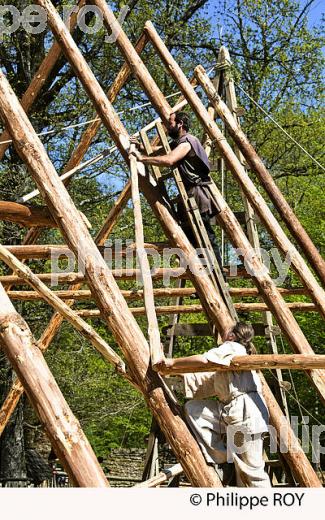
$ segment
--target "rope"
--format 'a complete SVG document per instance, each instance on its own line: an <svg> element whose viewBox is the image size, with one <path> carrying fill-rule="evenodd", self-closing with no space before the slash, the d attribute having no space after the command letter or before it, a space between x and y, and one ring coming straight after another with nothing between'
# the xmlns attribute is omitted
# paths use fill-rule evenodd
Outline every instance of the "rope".
<svg viewBox="0 0 325 520"><path fill-rule="evenodd" d="M325 167L316 159L294 138L268 113L242 88L239 84L234 82L239 89L253 102L255 106L259 108L282 132L293 142L305 153L308 157L324 171L325 171Z"/></svg>
<svg viewBox="0 0 325 520"><path fill-rule="evenodd" d="M290 395L297 403L302 417L301 409L302 409L312 418L320 425L322 425L322 423L315 417L300 403L292 376L291 370L288 370L292 384L295 394L297 398L286 389L284 390ZM282 334L280 334L280 338L282 350L282 353L285 353L285 351ZM272 372L273 377L275 377Z"/></svg>
<svg viewBox="0 0 325 520"><path fill-rule="evenodd" d="M57 133L64 132L68 130L84 126L100 121L100 118L96 118L79 123L73 124L59 128L41 132L36 135L39 137L55 134ZM152 105L152 102L147 102L140 105L137 105L121 111L117 112L119 116L129 112L137 111ZM169 99L182 94L181 90L176 92L165 96L165 99ZM0 141L0 145L5 144L11 144L13 140L7 140L3 141ZM215 64L206 75L210 75L215 68L216 68L217 64ZM194 87L197 88L198 86Z"/></svg>
<svg viewBox="0 0 325 520"><path fill-rule="evenodd" d="M78 165L67 172L66 172L59 177L63 181L78 172L79 172L87 167L97 163L104 158L107 157L117 150L117 146L115 145L92 158ZM73 125L70 125L61 129L53 130L45 132L38 134L38 136L46 135L50 133L60 132L63 131L80 126L90 124L96 121L100 121L100 118L96 118L91 120ZM40 193L38 189L36 189L31 192L17 199L17 203L25 203L37 196ZM121 115L126 112L129 112L142 109L151 105L151 102L148 102L141 105L137 105L126 110L118 112L117 114ZM166 96L166 100L167 99L183 94L179 91ZM217 66L215 65L208 71L207 75L209 76L215 68ZM0 142L0 144L10 143L13 141L13 140ZM136 132L132 137L138 137L140 134L140 132ZM154 120L153 122L161 121L159 117L158 119ZM149 123L145 128L149 127L152 125ZM195 88L199 88L198 84Z"/></svg>

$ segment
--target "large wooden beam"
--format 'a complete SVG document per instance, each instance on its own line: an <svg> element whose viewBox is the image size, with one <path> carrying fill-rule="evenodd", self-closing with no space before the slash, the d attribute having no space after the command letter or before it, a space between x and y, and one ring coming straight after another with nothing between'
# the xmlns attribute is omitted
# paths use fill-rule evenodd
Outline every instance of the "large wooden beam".
<svg viewBox="0 0 325 520"><path fill-rule="evenodd" d="M156 298L173 298L181 296L186 297L195 295L196 291L194 287L168 287L164 288L154 288L153 293ZM89 300L93 300L93 296L90 290L84 289L69 289L65 290L57 290L53 293L63 300L69 299L78 301ZM43 299L36 291L25 291L12 290L7 292L8 295L11 300L31 301ZM231 296L240 297L250 296L261 297L257 288L230 288L229 292ZM143 299L144 294L142 289L136 289L132 290L121 290L121 294L128 300L136 300ZM307 294L307 290L303 288L279 288L280 293L287 296L294 295L303 295ZM315 305L307 302L286 302L291 309L299 309L301 304L301 309L305 311L305 303L309 306L306 308L316 310ZM261 310L266 308L266 304L250 302L252 303L239 302L234 305L244 305L243 310L247 308Z"/></svg>
<svg viewBox="0 0 325 520"><path fill-rule="evenodd" d="M83 272L69 272L67 273L42 273L36 275L39 279L46 283L52 282L53 285L80 282L88 283ZM165 277L168 279L173 278L189 278L190 274L188 271L183 268L158 268L153 271L152 275L153 279L161 279ZM112 272L114 278L121 280L127 280L140 279L141 274L139 269L127 269L124 268L120 269L113 269ZM23 277L15 275L2 275L0 278L0 283L6 284L25 285L26 283Z"/></svg>
<svg viewBox="0 0 325 520"><path fill-rule="evenodd" d="M158 375L153 372L150 366L148 343L130 311L109 269L100 254L68 193L60 180L39 139L4 75L0 70L0 114L10 133L18 153L27 166L52 214L58 223L66 242L79 257L84 269L87 280L95 297L96 302L121 349L124 353L131 377L142 391L147 403L192 483L197 486L217 487L221 484L214 470L208 466L198 446L180 415L180 411ZM96 101L96 107L114 138L116 144L120 147L119 134L127 135L113 109L93 75L52 4L46 0L39 0L38 4L46 9L49 22L83 83Z"/></svg>
<svg viewBox="0 0 325 520"><path fill-rule="evenodd" d="M325 262L321 255L285 198L259 156L227 106L222 100L202 66L198 66L195 70L195 74L199 82L207 94L210 101L217 113L224 122L229 133L234 140L247 161L252 170L256 173L258 178L272 201L293 237L299 245L324 285L325 285Z"/></svg>
<svg viewBox="0 0 325 520"><path fill-rule="evenodd" d="M310 355L265 354L261 355L255 355L237 356L233 357L229 366L220 365L210 362L203 366L199 363L196 367L193 361L189 369L185 362L184 368L180 365L176 368L162 365L158 367L159 374L168 375L174 375L186 373L207 372L232 371L242 371L268 369L307 370L321 368L325 368L325 355Z"/></svg>
<svg viewBox="0 0 325 520"><path fill-rule="evenodd" d="M145 90L150 100L154 106L158 107L158 111L164 122L167 122L172 109L166 99L149 73L141 58L130 41L105 0L91 0L91 3L97 6L103 14L103 21L109 33L116 28L116 43L121 51L129 66L136 77Z"/></svg>
<svg viewBox="0 0 325 520"><path fill-rule="evenodd" d="M300 254L288 238L260 193L247 173L229 144L215 122L211 119L207 110L193 88L183 72L172 56L156 31L152 23L149 20L145 25L145 29L150 39L154 45L166 67L178 85L207 132L216 143L229 168L232 172L242 188L244 193L277 245L285 255L288 254L291 262L296 271L303 282L310 291L312 297L320 312L325 316L325 294L322 288L318 284L313 275Z"/></svg>
<svg viewBox="0 0 325 520"><path fill-rule="evenodd" d="M27 227L47 227L51 228L58 226L46 207L33 206L25 205L7 201L0 201L0 220L18 223L22 226Z"/></svg>
<svg viewBox="0 0 325 520"><path fill-rule="evenodd" d="M82 487L107 487L108 483L94 453L77 420L65 400L40 351L37 347L36 343L27 324L15 310L0 283L0 345L7 356L24 387L33 406L48 434L55 452L75 485Z"/></svg>
<svg viewBox="0 0 325 520"><path fill-rule="evenodd" d="M30 84L21 99L21 104L27 114L37 98L44 84L60 56L61 56L62 52L60 45L55 41L36 72ZM77 9L71 13L67 21L69 29L72 32L76 26L78 14L81 8L86 4L86 0L80 0L77 5ZM9 145L9 143L2 143L10 139L10 133L5 129L0 136L0 161L2 160L3 156Z"/></svg>
<svg viewBox="0 0 325 520"><path fill-rule="evenodd" d="M13 256L10 252L0 245L0 259L6 263L12 269L20 274L26 281L30 285L34 288L43 299L53 307L70 323L88 340L89 340L96 349L105 359L125 372L124 364L122 360L114 351L99 335L93 328L81 319L75 311L74 311L43 283L39 279L29 268Z"/></svg>

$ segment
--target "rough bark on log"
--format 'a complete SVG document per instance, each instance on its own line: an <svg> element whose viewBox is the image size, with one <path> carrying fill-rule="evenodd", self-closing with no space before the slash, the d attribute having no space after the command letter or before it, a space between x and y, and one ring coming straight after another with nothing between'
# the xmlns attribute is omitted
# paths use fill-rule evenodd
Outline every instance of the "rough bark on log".
<svg viewBox="0 0 325 520"><path fill-rule="evenodd" d="M27 165L36 183L52 214L60 224L60 228L68 244L75 253L80 251L87 279L95 296L97 304L104 314L106 320L125 355L132 379L139 385L148 404L178 457L186 473L194 485L205 486L221 486L214 470L208 467L199 448L179 414L179 410L163 385L160 377L151 370L149 365L148 344L128 308L111 273L93 241L86 226L81 221L80 216L67 192L60 182L53 166L47 156L43 147L4 76L0 70L0 109L1 115L14 141L18 152ZM119 134L125 135L125 131L108 101L51 3L46 0L38 0L38 4L46 9L49 22L78 74L96 102L96 106L105 123L112 133L117 145L120 147Z"/></svg>
<svg viewBox="0 0 325 520"><path fill-rule="evenodd" d="M0 286L0 343L24 387L41 421L46 429L54 449L67 472L75 484L82 487L107 487L108 483L94 453L77 420L68 406L39 349L27 324L15 310L1 285Z"/></svg>
<svg viewBox="0 0 325 520"><path fill-rule="evenodd" d="M22 226L27 227L47 227L51 228L58 227L54 219L50 214L46 207L31 206L19 204L14 202L0 201L0 220L18 223Z"/></svg>
<svg viewBox="0 0 325 520"><path fill-rule="evenodd" d="M272 201L293 237L299 245L314 269L322 281L325 286L325 263L321 255L278 187L259 156L243 131L239 126L228 107L221 99L202 66L198 66L195 70L195 74L199 82L207 94L209 99L217 113L225 123L227 129L247 161L253 171L257 174L258 178Z"/></svg>

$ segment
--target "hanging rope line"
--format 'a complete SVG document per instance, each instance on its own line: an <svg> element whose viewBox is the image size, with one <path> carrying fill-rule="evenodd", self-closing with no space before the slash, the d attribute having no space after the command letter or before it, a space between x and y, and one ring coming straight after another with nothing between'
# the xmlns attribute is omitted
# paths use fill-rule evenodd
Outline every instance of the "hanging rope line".
<svg viewBox="0 0 325 520"><path fill-rule="evenodd" d="M111 148L84 162L78 165L67 172L63 173L59 178L63 181L70 177L76 173L79 172L87 167L95 164L101 160L107 157L117 150L117 146L113 145ZM100 121L100 118L96 118L91 120L58 129L40 133L38 136L47 135L51 133L59 132L93 123L94 122ZM39 190L37 189L17 199L17 203L25 203L39 195ZM119 115L133 111L140 110L146 107L151 106L151 102L146 102L146 103L132 107L131 108L117 113ZM166 100L176 96L180 96L183 92L179 91L166 96ZM161 120L159 117L147 125L145 128L149 129L152 125ZM218 64L214 64L207 73L209 77ZM137 138L140 134L139 131L132 135ZM0 142L0 144L10 143L13 141L6 141ZM199 86L198 84L195 88L196 90Z"/></svg>
<svg viewBox="0 0 325 520"><path fill-rule="evenodd" d="M100 121L100 118L95 118L93 119L59 128L41 132L37 134L39 138L40 137L54 134L67 131L76 128L84 126ZM117 112L117 115L123 115L123 114L143 109L152 105L151 102L147 102L140 105L137 105L121 111ZM165 96L166 100L183 94L180 90L176 92ZM0 145L5 144L11 144L13 140L8 140L4 141L0 141ZM216 68L217 64L214 64L207 74L210 75L215 68ZM198 89L198 86L194 87Z"/></svg>
<svg viewBox="0 0 325 520"><path fill-rule="evenodd" d="M324 171L325 171L325 167L315 158L293 137L268 113L242 88L239 84L235 82L236 86L252 101L254 105L276 125L284 134L302 150L308 157Z"/></svg>

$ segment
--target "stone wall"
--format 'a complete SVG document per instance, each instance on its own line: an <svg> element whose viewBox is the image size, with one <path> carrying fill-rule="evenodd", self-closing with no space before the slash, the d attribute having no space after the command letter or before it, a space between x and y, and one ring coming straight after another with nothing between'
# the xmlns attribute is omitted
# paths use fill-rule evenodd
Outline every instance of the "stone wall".
<svg viewBox="0 0 325 520"><path fill-rule="evenodd" d="M142 476L146 454L146 449L136 448L116 448L110 450L102 465L112 487L131 487L142 480ZM166 447L164 446L159 449L159 470L161 470L177 463L177 461L172 452Z"/></svg>

